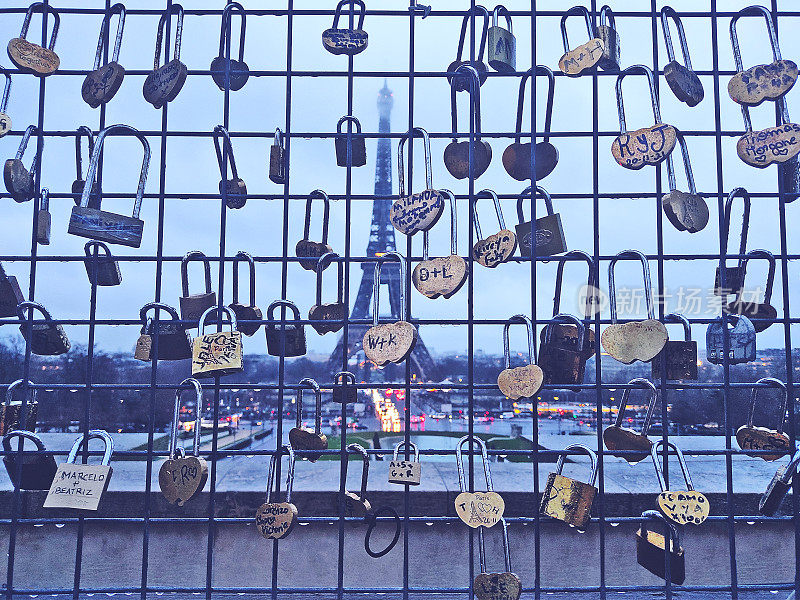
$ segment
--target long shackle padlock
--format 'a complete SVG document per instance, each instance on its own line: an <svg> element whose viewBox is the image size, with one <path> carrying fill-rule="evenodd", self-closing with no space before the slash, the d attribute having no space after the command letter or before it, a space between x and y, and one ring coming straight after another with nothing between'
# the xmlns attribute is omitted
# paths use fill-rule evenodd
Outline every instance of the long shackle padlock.
<svg viewBox="0 0 800 600"><path fill-rule="evenodd" d="M519 599L522 588L520 579L512 570L507 524L505 518L500 518L505 572L488 572L486 565L486 553L483 528L478 528L478 544L480 573L473 579L473 591L476 598L493 598L499 589L502 598Z"/></svg>
<svg viewBox="0 0 800 600"><path fill-rule="evenodd" d="M161 108L167 103L175 99L185 83L188 72L186 65L180 61L180 54L184 12L181 4L173 3L161 15L158 25L154 62L154 70L146 77L143 87L143 97L157 109ZM173 58L169 61L169 49L165 47L165 64L159 67L165 25L174 12L177 16Z"/></svg>
<svg viewBox="0 0 800 600"><path fill-rule="evenodd" d="M232 286L232 301L229 308L235 312L239 329L243 335L252 336L261 328L261 322L245 322L249 321L261 321L263 317L261 309L256 306L256 273L255 262L250 254L240 250L234 258L232 266L233 271ZM239 265L242 261L247 264L249 279L249 291L247 304L239 300Z"/></svg>
<svg viewBox="0 0 800 600"><path fill-rule="evenodd" d="M295 410L296 414L295 427L291 429L288 435L289 442L294 450L303 451L303 456L311 462L316 462L321 455L321 451L327 450L328 446L327 436L321 432L322 393L320 387L316 381L310 378L304 378L299 381L297 390ZM305 388L313 389L315 396L314 431L302 427L303 392Z"/></svg>
<svg viewBox="0 0 800 600"><path fill-rule="evenodd" d="M86 183L83 174L83 165L82 140L85 136L87 140L87 163L90 163L94 152L95 138L92 130L87 126L83 125L76 128L75 145L75 153L76 179L72 182L71 191L75 205L80 207L82 193ZM89 201L87 207L95 209L100 209L100 192L99 183L93 179L91 188Z"/></svg>
<svg viewBox="0 0 800 600"><path fill-rule="evenodd" d="M623 458L630 463L638 463L649 455L652 447L652 443L647 436L659 397L659 393L654 384L645 378L637 378L628 382L627 386L623 392L615 422L603 431L603 440L606 447L614 456ZM625 413L631 389L635 387L650 389L650 398L645 418L640 433L631 428L623 427Z"/></svg>
<svg viewBox="0 0 800 600"><path fill-rule="evenodd" d="M595 352L595 332L587 323L598 314L600 306L597 288L594 283L594 262L592 257L583 251L573 250L563 255L558 262L556 270L552 316L555 317L562 314L560 307L561 303L561 294L564 268L569 258L576 257L587 264L588 275L586 285L578 294L578 298L583 300L584 306L582 324L584 330L582 356L584 361L589 359ZM574 323L555 322L547 325L540 334L540 354L544 354L546 337L550 345L575 351L579 335L579 327Z"/></svg>
<svg viewBox="0 0 800 600"><path fill-rule="evenodd" d="M312 327L321 335L331 332L336 332L343 328L348 315L348 308L344 301L344 262L339 255L333 252L329 252L320 257L316 271L316 302L309 310L308 316ZM334 259L337 264L337 297L336 302L322 303L322 279L324 270Z"/></svg>
<svg viewBox="0 0 800 600"><path fill-rule="evenodd" d="M238 91L243 87L249 78L250 73L248 65L244 61L244 52L246 28L246 11L239 2L229 2L225 7L222 14L220 32L218 56L212 60L210 67L213 81L224 92L227 87L232 91ZM228 40L232 35L231 28L232 16L234 9L240 14L240 33L238 47L238 60L230 58L230 46L233 42Z"/></svg>
<svg viewBox="0 0 800 600"><path fill-rule="evenodd" d="M195 250L187 253L181 260L180 271L182 295L179 299L181 320L188 321L199 321L201 315L208 309L217 305L217 299L216 292L212 290L211 266L208 257L201 251ZM204 278L204 291L191 295L189 289L188 266L191 261L198 261L202 263Z"/></svg>
<svg viewBox="0 0 800 600"><path fill-rule="evenodd" d="M768 461L774 461L791 452L794 445L788 434L783 431L788 405L788 391L785 383L775 378L768 377L758 380L753 386L748 412L747 423L736 430L736 440L741 450L766 451L773 450L775 454L757 454L756 457ZM759 387L773 387L778 388L782 397L780 405L779 421L776 430L753 425L757 395Z"/></svg>
<svg viewBox="0 0 800 600"><path fill-rule="evenodd" d="M749 192L745 189L740 187L730 191L725 204L722 225L722 238L725 244L720 262L725 272L720 273L720 266L716 268L714 295L726 296L730 294L741 294L745 276L743 262L745 256L749 227L751 202ZM740 237L737 265L733 267L727 267L727 248L730 235L730 228L733 200L741 196L743 203L742 227Z"/></svg>
<svg viewBox="0 0 800 600"><path fill-rule="evenodd" d="M494 492L488 460L488 454L485 442L476 436L466 435L459 440L456 447L456 457L460 492L455 499L455 510L461 520L472 528L491 527L502 519L505 506L503 499L498 493ZM472 443L477 445L482 459L486 492L469 492L462 461L463 445Z"/></svg>
<svg viewBox="0 0 800 600"><path fill-rule="evenodd" d="M542 385L544 377L542 369L536 363L538 362L534 337L534 329L531 321L526 315L518 314L513 316L504 323L503 331L504 369L498 374L497 384L501 392L508 398L514 400L521 398L530 398L536 394ZM528 347L528 360L523 366L511 368L509 333L510 326L514 323L522 323L526 327Z"/></svg>
<svg viewBox="0 0 800 600"><path fill-rule="evenodd" d="M5 160L3 172L4 182L7 190L13 199L19 203L31 200L36 194L36 175L38 170L44 141L37 126L29 125L26 129L20 141L18 149L14 158ZM34 133L37 137L37 148L32 161L30 170L26 169L22 160L30 139Z"/></svg>
<svg viewBox="0 0 800 600"><path fill-rule="evenodd" d="M295 252L301 267L307 270L316 271L318 266L318 259L325 254L333 251L332 247L327 243L330 214L330 201L328 196L322 189L315 189L306 198L303 239L296 243ZM320 242L310 241L310 230L313 199L320 199L323 203L322 236Z"/></svg>
<svg viewBox="0 0 800 600"><path fill-rule="evenodd" d="M693 108L704 99L704 90L701 80L693 70L686 37L682 22L675 10L668 6L662 6L660 17L667 54L668 63L664 67L664 76L674 95L681 101ZM676 59L669 26L669 18L672 18L676 28L683 58L683 64L679 63Z"/></svg>
<svg viewBox="0 0 800 600"><path fill-rule="evenodd" d="M120 3L115 3L105 14L101 25L94 62L93 70L86 75L81 88L82 98L91 108L95 108L111 100L120 88L126 73L124 68L118 63L124 29L126 14L126 7ZM115 14L119 15L114 45L111 60L101 67L103 50L106 46L107 35L110 31L110 25L111 17Z"/></svg>
<svg viewBox="0 0 800 600"><path fill-rule="evenodd" d="M575 77L594 67L601 59L605 50L604 43L599 37L587 8L583 6L574 6L565 12L560 21L560 26L564 53L559 60L559 69L568 76ZM570 49L566 25L566 19L572 15L582 15L585 21L588 37L588 41L574 49Z"/></svg>
<svg viewBox="0 0 800 600"><path fill-rule="evenodd" d="M244 180L239 177L234 155L232 143L228 130L220 124L214 128L212 137L221 177L219 184L219 191L224 200L227 207L233 209L239 209L245 206L247 199L247 189ZM226 173L229 166L232 176L229 180ZM220 149L220 135L223 139Z"/></svg>
<svg viewBox="0 0 800 600"><path fill-rule="evenodd" d="M526 187L517 199L517 209L518 223L515 227L521 257L550 256L560 254L567 251L567 245L564 233L560 214L554 212L551 196L545 189L537 185L532 196L532 204L537 196L541 196L544 200L547 214L536 219L534 227L532 221L526 221L524 216L523 205L525 198L531 195L531 186ZM533 250L535 246L535 255Z"/></svg>
<svg viewBox="0 0 800 600"><path fill-rule="evenodd" d="M710 505L708 499L701 493L695 490L692 481L683 453L673 442L660 439L653 444L651 455L661 489L657 502L659 508L666 518L679 525L691 524L698 525L706 520L710 511ZM686 491L671 491L669 484L665 479L659 459L659 448L663 448L663 456L665 464L670 449L676 453L686 487Z"/></svg>
<svg viewBox="0 0 800 600"><path fill-rule="evenodd" d="M11 60L21 71L39 76L46 76L55 72L60 67L60 60L54 49L60 25L60 16L56 9L50 5L42 2L34 2L28 8L23 23L19 37L10 40L7 47L8 55ZM32 16L34 12L41 12L45 21L47 12L53 15L54 22L47 48L31 42L26 39Z"/></svg>
<svg viewBox="0 0 800 600"><path fill-rule="evenodd" d="M462 20L456 59L447 68L448 73L447 78L454 92L467 91L470 87L469 75L459 69L467 65L476 71L478 86L483 85L488 76L488 70L483 61L487 43L490 15L486 8L481 5L477 4L466 12ZM483 24L480 30L481 37L476 60L462 60L467 29L472 19L483 15ZM478 32L477 26L474 32Z"/></svg>
<svg viewBox="0 0 800 600"><path fill-rule="evenodd" d="M346 517L365 518L371 510L371 504L366 498L366 492L368 479L369 465L369 457L364 447L356 443L351 443L346 446L346 453L354 452L360 455L362 460L362 469L360 486L360 490L358 494L345 490L344 494ZM344 480L346 481L349 458L344 461Z"/></svg>
<svg viewBox="0 0 800 600"><path fill-rule="evenodd" d="M445 148L443 158L447 170L455 179L478 178L487 170L492 158L491 146L486 141L481 139L481 120L479 75L475 68L469 65L458 66L456 72L467 78L469 94L470 117L469 121L473 132L469 139L459 143L458 136L456 89L451 87L451 128L452 140Z"/></svg>
<svg viewBox="0 0 800 600"><path fill-rule="evenodd" d="M437 223L444 209L444 194L433 189L430 155L430 145L428 133L423 128L415 127L401 138L398 144L398 162L399 198L392 203L389 214L390 221L397 230L406 235L410 236L419 231L427 231ZM424 156L426 188L423 192L406 194L405 183L404 144L418 134L422 137Z"/></svg>
<svg viewBox="0 0 800 600"><path fill-rule="evenodd" d="M542 497L540 508L540 513L569 524L581 530L585 530L590 520L593 501L598 491L595 485L597 477L598 463L596 453L587 446L579 444L572 444L559 454L555 472L550 473ZM562 475L566 455L573 450L585 453L589 456L591 465L591 474L588 482L579 481Z"/></svg>
<svg viewBox="0 0 800 600"><path fill-rule="evenodd" d="M2 96L0 99L0 137L5 136L12 128L12 118L6 113L10 96L12 82L11 75L0 64L0 70L2 70L5 79Z"/></svg>
<svg viewBox="0 0 800 600"><path fill-rule="evenodd" d="M667 167L668 183L670 191L662 197L661 202L665 215L673 226L679 231L698 232L705 228L709 219L709 211L705 200L697 193L687 145L683 133L677 132L677 139L681 149L681 153L689 192L685 193L677 189L672 153L667 158Z"/></svg>
<svg viewBox="0 0 800 600"><path fill-rule="evenodd" d="M517 247L517 237L515 233L506 228L499 199L494 191L485 189L477 193L472 200L473 223L477 240L472 249L472 258L479 264L488 268L493 268L511 259ZM496 233L484 238L481 230L477 208L477 200L483 197L487 197L493 200L495 210L500 230Z"/></svg>
<svg viewBox="0 0 800 600"><path fill-rule="evenodd" d="M267 539L281 539L290 534L297 522L298 510L291 500L295 468L295 454L291 444L283 446L272 454L270 460L267 481L266 500L256 512L255 523L260 534ZM285 452L288 456L288 466L286 484L286 497L284 502L272 502L271 497L280 458Z"/></svg>
<svg viewBox="0 0 800 600"><path fill-rule="evenodd" d="M733 314L746 316L753 324L756 333L760 333L770 327L777 317L777 309L770 304L774 283L774 279L776 268L776 260L773 254L767 250L757 249L747 253L741 262L742 280L741 290L734 301L724 305L724 311ZM768 267L763 303L752 301L745 301L744 296L745 291L744 286L748 261L753 258L767 259Z"/></svg>

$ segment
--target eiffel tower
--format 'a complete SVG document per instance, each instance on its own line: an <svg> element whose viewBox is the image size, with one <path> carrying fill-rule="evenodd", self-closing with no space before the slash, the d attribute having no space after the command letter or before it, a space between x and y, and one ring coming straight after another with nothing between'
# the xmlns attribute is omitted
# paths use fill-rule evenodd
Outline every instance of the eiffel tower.
<svg viewBox="0 0 800 600"><path fill-rule="evenodd" d="M392 155L390 138L385 137L378 140L374 194L378 197L373 202L372 220L366 256L374 257L386 252L396 250L395 231L390 222L389 215L392 201L388 198L392 193ZM353 319L372 318L370 307L373 291L375 262L363 262L362 267L362 277L351 315ZM381 267L381 285L385 284L388 288L391 315L385 318L399 319L400 309L400 286L405 284L401 281L399 265L389 262ZM415 348L410 356L412 372L421 381L436 380L437 369L422 339L418 336ZM393 103L392 93L385 82L379 93L377 102L380 116L378 133L391 133L390 116ZM355 324L348 327L347 351L348 359L360 352L363 357L362 342L363 336L370 325L364 324ZM332 371L341 370L344 336L341 336L327 364ZM389 378L400 374L404 367L397 365L388 365L384 368ZM367 360L364 368L367 372L371 364ZM369 376L360 377L356 374L359 380L368 380Z"/></svg>

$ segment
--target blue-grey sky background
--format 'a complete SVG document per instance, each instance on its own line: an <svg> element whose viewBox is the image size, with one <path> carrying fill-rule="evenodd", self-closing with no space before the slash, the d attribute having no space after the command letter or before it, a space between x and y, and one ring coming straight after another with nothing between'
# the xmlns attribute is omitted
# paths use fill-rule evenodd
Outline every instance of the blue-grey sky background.
<svg viewBox="0 0 800 600"><path fill-rule="evenodd" d="M709 226L696 235L674 230L653 199L600 200L600 253L609 255L628 248L657 253L656 220L662 218L665 253L718 253L717 201L711 198ZM593 250L591 138L553 138L561 157L555 171L540 184L553 193L586 193L586 199L555 200L570 249ZM241 249L260 256L282 255L282 220L288 217L290 254L303 231L304 200L292 201L289 215L283 215L283 201L250 200L244 209L228 211L227 248L231 256ZM175 256L197 249L212 255L218 253L219 201L168 199L165 204L164 255ZM347 109L347 79L295 77L292 81L291 129L295 132L331 132ZM530 311L530 265L510 263L491 270L475 265L475 317L502 318ZM219 174L211 138L183 137L167 141L166 193L216 193ZM252 77L241 91L231 93L230 131L270 132L285 127L285 77ZM88 318L90 288L82 263L41 262L37 268L36 298L57 318ZM332 194L345 193L345 170L336 166L332 140L292 139L291 194L306 194L318 187ZM369 48L354 59L356 71L403 71L408 69L408 19L368 15L363 26L369 34ZM210 130L222 120L223 94L208 76L190 75L178 97L170 104L168 125L171 130ZM98 290L98 318L136 319L140 307L154 298L155 263L124 262L122 286ZM46 79L45 130L74 130L82 124L98 129L100 113L81 101L82 76L55 75ZM422 71L444 70L454 58L461 18L432 16L416 22L415 68ZM245 59L251 69L278 70L286 68L286 17L248 17ZM85 69L92 65L102 15L63 14L56 48L63 69ZM293 69L345 70L348 59L327 53L321 45L321 32L330 26L330 17L294 16ZM557 79L552 131L591 130L593 114L590 77ZM161 114L142 98L143 76L128 75L107 109L107 124L124 123L143 130L160 130ZM450 88L444 78L416 78L414 125L438 132L450 131ZM189 69L206 69L217 54L220 16L185 16L181 58ZM484 132L513 130L515 119L518 78L490 78L481 89ZM679 102L660 78L662 120L688 132L714 128L713 78L704 75L705 100L693 109ZM139 171L139 142L114 138L106 144L104 182L105 192L134 192ZM611 136L600 138L598 173L601 192L639 193L655 191L655 169L630 171L617 166L610 153ZM119 62L127 69L151 69L158 16L128 14ZM283 192L267 178L270 138L234 140L238 169L251 194ZM776 167L759 170L744 165L735 154L736 136L722 137L723 193L742 185L752 192L776 191ZM674 295L681 286L700 289L705 310L691 317L716 316L708 301L716 264L700 260L665 263L665 289ZM75 176L73 138L48 138L44 146L42 183L53 192L67 192ZM0 254L28 255L33 205L4 198ZM649 19L617 16L616 25L622 40L621 66L652 63L652 31ZM748 247L780 252L777 198L754 199ZM84 239L66 234L72 199L52 199L52 243L38 248L40 255L82 255ZM15 75L8 110L17 131L37 121L38 79L30 75ZM698 191L717 192L714 137L687 138ZM450 299L428 300L412 289L413 316L420 318L467 318L467 287ZM772 61L763 19L744 18L738 26L746 66ZM711 70L711 18L683 17L694 69ZM653 123L646 81L639 76L625 79L626 116L630 130ZM354 82L354 112L367 132L377 131L376 97L383 79L363 76ZM500 159L510 139L492 139L493 163L475 185L502 193L519 193L524 185L509 178ZM562 51L558 17L538 17L537 61L556 70ZM467 345L467 327L423 326L420 333L434 352L463 351ZM314 301L314 274L290 263L287 297L297 303L304 317ZM119 255L154 255L156 250L158 202L146 198L141 215L146 224L141 249L112 248ZM364 255L369 231L371 201L354 201L350 226L353 255ZM99 326L96 341L101 349L131 351L139 332L137 327ZM263 309L280 295L280 263L258 264L257 303ZM613 77L599 77L599 130L618 130ZM468 183L451 178L441 161L447 139L432 140L433 185L466 194ZM551 315L555 263L539 264L536 289L539 319ZM387 80L394 94L393 132L408 129L408 80L401 76ZM352 190L359 195L373 193L377 140L367 140L367 166L353 169ZM780 40L783 58L800 58L799 18L780 20ZM720 80L722 130L742 130L741 109L727 96L727 75ZM571 264L565 277L562 310L577 313L576 289L586 280L584 268ZM514 18L518 70L530 67L530 20ZM345 202L332 202L329 244L344 253ZM495 354L503 351L500 327L479 325L475 330L476 348ZM177 308L180 293L179 264L164 265L162 299ZM720 69L734 69L726 16L718 19ZM310 353L331 352L339 334L320 336L308 328ZM0 40L18 36L23 14L0 15ZM773 105L768 102L750 111L756 130L774 124ZM800 252L794 233L800 202L786 206L789 253ZM160 144L155 136L147 193L159 191ZM617 268L619 287L639 286L638 266L630 262ZM447 250L447 214L432 231L432 254ZM468 205L459 201L459 254L467 255ZM783 329L777 325L758 336L758 348L783 346ZM29 264L6 262L6 268L27 291ZM572 46L586 41L583 21L576 16L568 21ZM762 286L767 267L754 260L749 270L748 287ZM669 4L678 11L709 10L709 2L677 0ZM0 156L13 157L20 138L10 135L0 139ZM129 215L131 200L105 199L104 209ZM484 233L494 227L490 202L479 203ZM246 352L265 353L263 332L246 340ZM405 0L367 1L368 8L405 9ZM467 1L430 0L435 9L465 10ZM332 1L295 0L294 9L329 7ZM615 11L642 10L646 2L614 1ZM128 8L163 9L163 0L128 2ZM502 205L509 228L516 222L514 200L505 200ZM718 2L719 10L734 11L751 4L752 0ZM351 307L361 276L361 268L352 266L350 281ZM86 343L87 327L68 327L73 343ZM185 1L185 8L221 8L224 2ZM656 30L660 67L667 63L660 23ZM731 250L736 251L741 205L736 203ZM792 263L789 274L790 291L796 294L800 268ZM538 10L563 10L564 2L538 0ZM782 307L780 262L772 304ZM537 110L542 121L546 88L540 77ZM506 0L508 9L529 10L530 1ZM790 112L798 113L796 88L787 95ZM417 188L422 176L421 152L416 152L415 169ZM694 325L693 336L704 345L705 326ZM103 2L75 1L70 6L103 7ZM461 123L465 123L466 94L460 94ZM682 166L677 162L679 189L686 189ZM32 38L38 41L39 15L32 20ZM606 263L601 264L601 288L606 289ZM333 272L326 276L327 291L333 294ZM394 188L396 192L396 140L393 144ZM416 236L413 253L421 255L421 236ZM397 234L398 248L405 254L405 236ZM0 335L18 335L17 327L8 327ZM194 289L199 285L199 271L192 271ZM656 263L652 261L653 285L657 285ZM794 9L793 3L782 1L779 8ZM677 309L672 297L666 312ZM246 9L260 4L242 0ZM319 230L318 212L312 230Z"/></svg>

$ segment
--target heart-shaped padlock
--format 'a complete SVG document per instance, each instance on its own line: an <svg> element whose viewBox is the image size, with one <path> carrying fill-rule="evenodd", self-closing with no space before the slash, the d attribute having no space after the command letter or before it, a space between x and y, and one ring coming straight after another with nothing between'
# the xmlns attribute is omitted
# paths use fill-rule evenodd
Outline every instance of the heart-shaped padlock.
<svg viewBox="0 0 800 600"><path fill-rule="evenodd" d="M501 495L493 491L486 492L461 492L455 499L455 505L456 513L462 521L472 528L485 527L491 527L501 520L506 506Z"/></svg>
<svg viewBox="0 0 800 600"><path fill-rule="evenodd" d="M266 502L257 509L255 523L260 534L267 539L280 539L290 534L297 522L298 511L296 506L291 501L295 463L295 456L293 448L291 444L283 446L272 454L270 461L267 482ZM285 502L271 502L271 495L275 478L277 464L283 452L288 454L289 460L286 485L287 489Z"/></svg>
<svg viewBox="0 0 800 600"><path fill-rule="evenodd" d="M486 267L493 268L508 260L513 256L517 246L517 238L515 233L506 228L498 197L492 190L485 189L476 194L473 201L474 226L477 240L472 249L473 260ZM490 196L493 200L500 231L485 238L482 234L477 209L477 199Z"/></svg>
<svg viewBox="0 0 800 600"><path fill-rule="evenodd" d="M36 126L30 125L26 129L19 146L15 158L6 160L4 165L3 176L6 189L15 201L19 203L31 200L36 193L35 184L35 177L39 162L39 153L37 152L32 161L30 172L23 164L22 159L32 133L39 131Z"/></svg>
<svg viewBox="0 0 800 600"><path fill-rule="evenodd" d="M520 579L516 574L509 572L501 573L480 573L474 578L473 588L475 596L478 600L519 600L521 595L522 587Z"/></svg>
<svg viewBox="0 0 800 600"><path fill-rule="evenodd" d="M672 155L668 156L667 163L668 182L670 191L662 197L662 205L665 214L672 225L680 231L687 231L691 233L699 232L707 225L709 218L709 211L705 200L697 193L696 189L687 145L683 134L679 133L677 138L680 145L689 192L688 194L677 189L675 170Z"/></svg>
<svg viewBox="0 0 800 600"><path fill-rule="evenodd" d="M154 70L146 78L143 85L143 95L146 101L152 104L156 109L160 108L177 97L185 82L188 72L186 65L180 61L180 53L183 22L183 7L179 4L172 4L169 9L163 12L159 21L158 27L154 65ZM169 51L165 48L165 62L164 66L159 66L164 27L173 12L177 14L177 22L175 34L174 58L168 61Z"/></svg>
<svg viewBox="0 0 800 600"><path fill-rule="evenodd" d="M123 4L117 3L112 6L105 15L101 26L93 69L88 73L83 82L81 89L82 98L91 108L96 108L112 99L119 89L126 73L125 69L118 62L125 22L126 10ZM108 63L101 67L101 58L110 24L110 19L115 13L119 14L115 43L111 59Z"/></svg>
<svg viewBox="0 0 800 600"><path fill-rule="evenodd" d="M469 175L469 165L470 141L459 142L454 140L449 143L444 152L444 163L449 173L456 179L466 179ZM490 145L486 142L476 138L473 146L473 178L477 179L487 170L492 158L492 150Z"/></svg>
<svg viewBox="0 0 800 600"><path fill-rule="evenodd" d="M692 524L699 525L707 519L710 511L710 505L707 499L702 493L695 491L693 485L683 453L674 443L659 440L652 446L651 455L662 491L657 498L658 508L666 518L679 525ZM677 456L686 487L686 491L671 491L664 477L659 456L659 447L663 448L664 459L666 462L666 455L671 449Z"/></svg>
<svg viewBox="0 0 800 600"><path fill-rule="evenodd" d="M19 37L10 40L7 47L8 57L21 71L41 76L46 76L55 72L60 67L60 60L54 49L60 24L60 17L58 13L51 5L40 2L34 2L29 7L25 16ZM54 21L47 49L26 39L33 12L51 13Z"/></svg>
<svg viewBox="0 0 800 600"><path fill-rule="evenodd" d="M243 58L244 52L246 25L246 12L239 2L229 2L222 12L218 56L212 60L210 67L212 78L216 85L224 92L226 84L226 68L228 71L228 82L230 91L239 91L249 79L250 71ZM231 27L232 13L235 9L240 14L240 34L238 48L238 60L231 58L226 46L232 45L232 41L228 43Z"/></svg>
<svg viewBox="0 0 800 600"><path fill-rule="evenodd" d="M308 378L303 378L298 384L296 399L296 422L295 427L291 429L288 435L289 442L293 450L305 452L304 456L311 462L316 462L321 455L321 451L328 449L328 441L326 435L321 432L321 389L315 380ZM314 391L315 397L315 426L313 431L302 428L303 391L306 387Z"/></svg>
<svg viewBox="0 0 800 600"><path fill-rule="evenodd" d="M520 313L511 317L504 325L503 334L504 368L497 377L497 383L500 390L506 397L515 400L534 396L541 387L544 379L544 374L541 368L536 364L537 360L534 343L533 325L528 317ZM509 335L510 326L514 323L522 323L526 326L528 345L528 363L523 366L512 368Z"/></svg>
<svg viewBox="0 0 800 600"><path fill-rule="evenodd" d="M623 392L616 418L615 423L607 427L603 432L603 441L608 451L615 456L623 458L630 463L638 463L649 455L652 448L652 444L647 435L659 397L658 391L653 383L644 378L636 378L628 382ZM640 433L629 428L623 427L625 413L632 386L648 388L650 392L647 411Z"/></svg>

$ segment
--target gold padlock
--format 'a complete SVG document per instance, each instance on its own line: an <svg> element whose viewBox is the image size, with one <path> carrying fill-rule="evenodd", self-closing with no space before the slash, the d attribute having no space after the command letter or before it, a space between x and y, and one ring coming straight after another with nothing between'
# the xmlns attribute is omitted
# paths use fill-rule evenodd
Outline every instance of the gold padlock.
<svg viewBox="0 0 800 600"><path fill-rule="evenodd" d="M520 578L512 571L507 526L505 519L501 519L502 529L502 540L504 556L505 572L487 572L486 561L486 551L484 541L484 533L482 529L478 529L478 544L479 554L480 572L475 578L473 584L474 595L477 600L519 600L522 589Z"/></svg>
<svg viewBox="0 0 800 600"><path fill-rule="evenodd" d="M221 331L208 334L204 334L205 321L209 314L218 310L216 306L206 309L199 319L199 336L192 341L192 376L205 378L236 373L243 371L243 364L242 335L237 329L237 324L234 312L223 306L220 310L227 315L231 325L231 331Z"/></svg>
<svg viewBox="0 0 800 600"><path fill-rule="evenodd" d="M388 479L389 483L404 485L419 485L421 477L421 464L419 461L419 451L416 445L412 442L401 441L394 448L393 458L389 464L389 472ZM414 460L403 460L399 458L400 448L407 445L414 454Z"/></svg>
<svg viewBox="0 0 800 600"><path fill-rule="evenodd" d="M546 486L543 495L540 509L541 513L572 525L583 530L589 522L593 501L598 491L594 486L597 475L597 464L596 453L585 445L575 444L567 447L559 456L555 472L549 474ZM561 474L566 454L572 450L581 451L588 454L591 462L591 474L590 481L586 483L566 477Z"/></svg>
<svg viewBox="0 0 800 600"><path fill-rule="evenodd" d="M455 499L455 510L460 519L470 527L476 529L483 527L490 528L502 519L505 506L503 498L493 489L486 445L484 441L473 435L468 435L461 438L456 447L456 457L459 479L460 493ZM463 466L462 453L462 447L466 444L475 444L480 452L485 476L486 492L469 492Z"/></svg>
<svg viewBox="0 0 800 600"><path fill-rule="evenodd" d="M651 455L662 492L657 496L657 504L660 511L666 518L679 525L692 524L698 525L705 521L710 511L710 504L706 497L701 493L694 490L693 484L682 451L673 443L659 440L653 444ZM665 461L670 449L677 455L687 490L670 491L669 482L665 480L658 457L658 447L665 448L663 452Z"/></svg>

